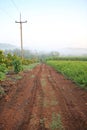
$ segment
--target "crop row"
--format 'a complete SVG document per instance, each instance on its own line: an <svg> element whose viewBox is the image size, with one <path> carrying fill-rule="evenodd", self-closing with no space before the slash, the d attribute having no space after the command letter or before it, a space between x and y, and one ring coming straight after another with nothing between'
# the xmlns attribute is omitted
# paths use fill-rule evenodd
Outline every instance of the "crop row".
<svg viewBox="0 0 87 130"><path fill-rule="evenodd" d="M64 61L54 60L56 61L50 60L52 61L47 61L47 65L48 64L55 68L58 72L60 72L68 78L74 81L75 83L84 88L87 88L87 62L85 61Z"/></svg>

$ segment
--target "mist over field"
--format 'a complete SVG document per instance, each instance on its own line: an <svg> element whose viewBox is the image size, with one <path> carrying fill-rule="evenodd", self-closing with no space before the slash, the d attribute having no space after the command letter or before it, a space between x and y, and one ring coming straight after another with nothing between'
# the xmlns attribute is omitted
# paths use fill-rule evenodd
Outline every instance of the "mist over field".
<svg viewBox="0 0 87 130"><path fill-rule="evenodd" d="M47 51L45 50L40 51L42 50L38 51L40 50L32 50L31 48L31 51L29 47L24 47L24 50L27 50L28 52L28 50L33 53L45 54L53 52L57 52L60 54L58 55L65 56L87 56L87 49L83 48L61 48L54 50ZM3 50L9 50L7 51L12 50L19 49L20 51L20 47L12 45L13 44L1 43L0 44L0 49Z"/></svg>

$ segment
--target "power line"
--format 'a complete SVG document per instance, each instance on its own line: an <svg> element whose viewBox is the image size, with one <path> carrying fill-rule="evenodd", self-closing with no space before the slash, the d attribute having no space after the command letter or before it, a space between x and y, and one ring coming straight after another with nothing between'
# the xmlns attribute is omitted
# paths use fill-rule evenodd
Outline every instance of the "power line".
<svg viewBox="0 0 87 130"><path fill-rule="evenodd" d="M9 15L8 11L6 9L2 9L0 6L0 11L2 12L9 17L9 18L14 20L15 19L10 16L12 15ZM15 8L19 14L19 12L20 12L18 7L14 1L15 0L9 0L11 1L10 5L12 3Z"/></svg>
<svg viewBox="0 0 87 130"><path fill-rule="evenodd" d="M18 12L20 12L18 7L16 3L15 4L14 0L11 0L12 3Z"/></svg>
<svg viewBox="0 0 87 130"><path fill-rule="evenodd" d="M9 12L6 10L7 7L5 7L5 9L0 7L0 11L3 12L5 15L7 15L9 18L14 20L14 18L11 15L9 15ZM10 0L11 3L8 3L9 6L12 7L12 4L14 5L18 13L19 10L18 10L18 8L13 0ZM11 3L13 3L11 4ZM10 5L9 4L10 4ZM8 8L9 8L9 7Z"/></svg>
<svg viewBox="0 0 87 130"><path fill-rule="evenodd" d="M6 10L0 8L0 11L4 13L6 15L12 20L13 19Z"/></svg>

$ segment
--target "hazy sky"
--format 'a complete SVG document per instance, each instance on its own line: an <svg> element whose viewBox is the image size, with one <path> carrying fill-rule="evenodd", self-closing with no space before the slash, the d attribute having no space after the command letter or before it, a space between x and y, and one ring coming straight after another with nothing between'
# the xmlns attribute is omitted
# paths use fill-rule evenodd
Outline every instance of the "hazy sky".
<svg viewBox="0 0 87 130"><path fill-rule="evenodd" d="M87 0L0 0L0 43L9 43L15 45L20 46L20 25L16 23L15 24L15 20L19 21L19 16L21 11L23 21L27 20L28 22L27 24L23 24L23 40L24 46L26 46L30 48L28 49L39 50L56 50L59 48L87 48Z"/></svg>

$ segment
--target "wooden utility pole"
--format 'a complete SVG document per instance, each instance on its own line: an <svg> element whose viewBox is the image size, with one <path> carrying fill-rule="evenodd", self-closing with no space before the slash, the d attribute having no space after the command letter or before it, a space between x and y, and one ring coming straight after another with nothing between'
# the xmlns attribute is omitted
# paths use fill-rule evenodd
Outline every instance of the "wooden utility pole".
<svg viewBox="0 0 87 130"><path fill-rule="evenodd" d="M19 23L20 25L20 35L21 47L21 57L23 60L23 42L22 29L22 25L23 23L27 23L27 21L21 21L21 12L20 14L20 21L18 22L19 21L15 21L15 23Z"/></svg>

